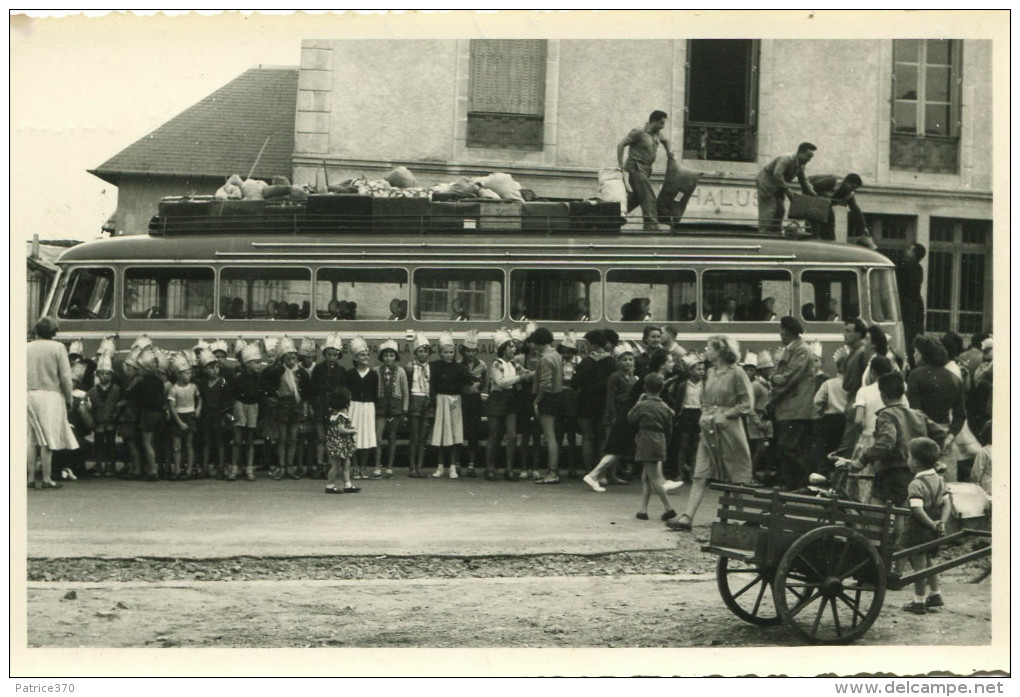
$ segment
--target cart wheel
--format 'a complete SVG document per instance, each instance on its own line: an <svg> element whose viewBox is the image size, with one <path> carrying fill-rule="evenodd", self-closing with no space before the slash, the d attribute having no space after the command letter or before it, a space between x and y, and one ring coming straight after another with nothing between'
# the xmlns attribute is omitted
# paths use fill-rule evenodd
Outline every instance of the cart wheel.
<svg viewBox="0 0 1020 697"><path fill-rule="evenodd" d="M773 591L775 604L782 621L800 638L810 643L829 644L850 643L864 634L876 620L883 604L886 587L886 570L877 551L868 539L858 532L844 526L825 526L811 531L795 540L782 557L777 568Z"/></svg>
<svg viewBox="0 0 1020 697"><path fill-rule="evenodd" d="M773 597L772 586L775 573L775 567L760 566L752 562L744 562L720 556L717 566L717 582L720 594L726 606L738 617L750 623L761 626L776 626L782 623L782 619L777 612Z"/></svg>

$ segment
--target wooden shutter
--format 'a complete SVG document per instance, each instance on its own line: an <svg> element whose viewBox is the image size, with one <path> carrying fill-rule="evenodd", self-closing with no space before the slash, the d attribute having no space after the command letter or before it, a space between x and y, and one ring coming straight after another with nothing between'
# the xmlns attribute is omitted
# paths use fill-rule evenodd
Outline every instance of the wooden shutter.
<svg viewBox="0 0 1020 697"><path fill-rule="evenodd" d="M471 45L470 99L470 111L475 112L538 115L544 115L544 100L546 49L546 40L472 40Z"/></svg>

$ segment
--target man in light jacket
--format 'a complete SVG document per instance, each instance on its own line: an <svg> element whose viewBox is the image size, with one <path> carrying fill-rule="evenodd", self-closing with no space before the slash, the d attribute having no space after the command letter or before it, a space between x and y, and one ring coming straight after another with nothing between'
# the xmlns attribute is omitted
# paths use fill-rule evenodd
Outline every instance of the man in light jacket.
<svg viewBox="0 0 1020 697"><path fill-rule="evenodd" d="M811 350L801 337L803 329L799 321L791 316L783 316L780 321L780 337L784 349L772 375L772 405L775 423L775 441L778 452L780 478L786 490L796 490L808 484L808 464L811 456L811 439L815 414L813 400L815 391L814 366Z"/></svg>

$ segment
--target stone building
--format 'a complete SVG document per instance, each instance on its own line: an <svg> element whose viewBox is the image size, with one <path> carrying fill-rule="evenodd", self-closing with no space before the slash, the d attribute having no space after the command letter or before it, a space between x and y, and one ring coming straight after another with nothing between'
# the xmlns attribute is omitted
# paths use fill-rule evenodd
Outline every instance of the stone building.
<svg viewBox="0 0 1020 697"><path fill-rule="evenodd" d="M318 186L360 176L376 177L394 165L408 166L422 185L493 172L508 172L542 198L583 198L597 195L599 169L616 166L616 144L656 108L670 113L666 132L686 167L704 173L687 211L687 218L757 221L754 175L766 162L808 140L819 147L808 173L860 174L866 185L857 197L880 248L896 260L915 241L926 245L927 328L936 331L979 332L990 325L992 293L992 42L978 40L357 40L304 40L300 70L261 71L251 71L102 165L94 173L122 187L116 220L123 232L141 232L161 195L214 191L226 173L246 173L266 135L276 132L255 176L292 172L294 183ZM234 86L245 95L231 113L246 118L241 127L224 128L222 92ZM837 208L837 239L846 239L846 213ZM194 111L220 115L199 121ZM655 170L661 174L665 160L661 155Z"/></svg>

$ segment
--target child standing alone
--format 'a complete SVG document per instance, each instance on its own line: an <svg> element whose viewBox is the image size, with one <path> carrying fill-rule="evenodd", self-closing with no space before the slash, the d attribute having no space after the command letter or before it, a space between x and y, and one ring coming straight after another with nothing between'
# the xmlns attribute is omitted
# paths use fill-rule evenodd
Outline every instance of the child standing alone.
<svg viewBox="0 0 1020 697"><path fill-rule="evenodd" d="M672 508L664 486L662 464L667 455L667 442L671 434L674 412L660 397L665 380L657 371L645 376L643 383L645 390L638 400L637 404L628 411L627 418L628 422L637 426L637 434L635 440L635 460L642 465L642 498L641 507L636 516L639 520L648 520L647 508L652 491L658 496L665 509L660 519L667 520L675 518L677 514Z"/></svg>
<svg viewBox="0 0 1020 697"><path fill-rule="evenodd" d="M349 390L341 386L331 391L327 396L328 420L325 443L330 465L325 493L330 494L359 493L361 488L352 486L350 461L356 451L355 437L358 430L353 427L349 409L351 402ZM344 485L342 489L337 487L338 478L342 473Z"/></svg>
<svg viewBox="0 0 1020 697"><path fill-rule="evenodd" d="M932 439L922 437L911 440L908 446L910 455L909 466L914 475L908 486L907 493L911 512L899 541L900 548L914 547L934 540L945 535L945 527L951 513L951 504L945 480L934 470L941 455L941 449ZM914 599L904 606L905 610L914 614L928 614L945 605L940 593L937 573L914 582ZM936 549L909 555L914 572L919 572L931 566ZM927 582L928 594L924 596Z"/></svg>

